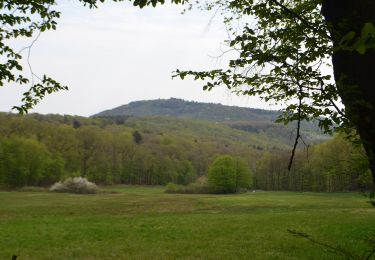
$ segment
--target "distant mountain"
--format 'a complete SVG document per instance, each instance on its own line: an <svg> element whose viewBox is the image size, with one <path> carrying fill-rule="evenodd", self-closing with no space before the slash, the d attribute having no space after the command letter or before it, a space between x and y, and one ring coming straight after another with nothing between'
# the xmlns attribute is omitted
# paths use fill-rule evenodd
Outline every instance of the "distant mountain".
<svg viewBox="0 0 375 260"><path fill-rule="evenodd" d="M197 120L204 121L211 124L213 123L228 126L233 129L238 130L259 136L260 135L266 136L270 140L277 140L290 145L294 142L295 124L292 123L286 126L282 124L274 123L280 112L267 110L230 106L218 104L186 101L180 99L172 98L167 100L163 99L144 101L138 101L134 102L95 114L91 117L111 118L120 122L127 122L143 120L150 122L155 122L157 127L158 122L164 122L161 117L165 118L185 120ZM305 141L314 143L323 141L330 138L321 132L316 124L311 122L302 122L302 134Z"/></svg>
<svg viewBox="0 0 375 260"><path fill-rule="evenodd" d="M222 104L203 103L187 101L180 99L172 98L167 100L163 99L144 101L137 101L95 114L94 117L134 116L140 117L149 116L167 116L179 118L188 118L220 122L252 121L274 121L280 113L276 111L239 107L220 105Z"/></svg>

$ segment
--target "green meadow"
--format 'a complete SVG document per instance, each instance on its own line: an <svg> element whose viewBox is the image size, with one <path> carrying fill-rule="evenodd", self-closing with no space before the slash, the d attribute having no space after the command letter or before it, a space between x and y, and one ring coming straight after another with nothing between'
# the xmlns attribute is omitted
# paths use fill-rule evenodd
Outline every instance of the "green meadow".
<svg viewBox="0 0 375 260"><path fill-rule="evenodd" d="M287 229L295 230L309 234L314 240L341 248L354 254L364 256L371 247L375 237L375 208L366 202L366 198L357 193L305 193L283 192L260 192L231 195L187 195L165 194L161 188L133 187L120 186L106 188L107 193L91 195L80 195L43 192L0 192L0 259L11 259L12 255L17 255L19 259L259 259L346 259L342 256L333 253L327 248L313 243L304 238L293 236Z"/></svg>

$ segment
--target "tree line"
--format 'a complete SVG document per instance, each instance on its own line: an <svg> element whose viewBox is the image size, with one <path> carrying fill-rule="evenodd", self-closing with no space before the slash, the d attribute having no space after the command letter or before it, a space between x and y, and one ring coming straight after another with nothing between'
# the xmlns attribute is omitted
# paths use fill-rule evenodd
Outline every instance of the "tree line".
<svg viewBox="0 0 375 260"><path fill-rule="evenodd" d="M310 148L308 154L301 150L297 155L293 169L289 172L285 169L290 151L264 145L264 149L259 150L248 144L223 141L216 135L216 141L211 138L200 136L193 130L194 120L186 121L192 128L171 123L170 128L163 131L155 127L148 128L141 124L127 123L126 117L122 120L107 118L89 118L53 115L37 115L19 116L2 113L0 117L0 185L6 188L15 188L25 186L48 186L67 177L82 176L98 184L119 184L164 185L170 182L185 185L196 181L199 177L207 175L209 167L218 155L228 155L241 158L253 174L253 188L268 190L300 190L329 191L355 190L368 188L371 182L366 158L362 148L354 146L340 136L329 141Z"/></svg>
<svg viewBox="0 0 375 260"><path fill-rule="evenodd" d="M369 163L364 150L362 146L354 144L342 135L336 135L334 138L323 143L298 151L291 170L287 170L290 154L286 152L274 153L265 152L257 164L255 175L256 187L260 189L269 190L317 191L322 192L369 190L372 186L372 177L369 168Z"/></svg>

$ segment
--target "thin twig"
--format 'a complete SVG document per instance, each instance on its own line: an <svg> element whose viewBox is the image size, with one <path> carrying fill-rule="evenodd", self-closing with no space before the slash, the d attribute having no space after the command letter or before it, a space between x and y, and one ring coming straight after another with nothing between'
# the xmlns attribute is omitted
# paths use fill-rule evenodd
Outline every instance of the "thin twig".
<svg viewBox="0 0 375 260"><path fill-rule="evenodd" d="M295 18L296 18L303 23L306 27L310 29L314 32L319 34L323 32L322 31L317 29L317 28L312 25L311 23L306 20L300 15L284 5L279 2L280 1L274 0L268 0L271 2L275 4L291 15ZM326 34L325 30L324 33Z"/></svg>
<svg viewBox="0 0 375 260"><path fill-rule="evenodd" d="M347 119L347 117L337 105L329 95L328 95L327 99L328 99L339 115L340 114L343 118ZM323 86L324 86L324 82L322 80L320 83L321 91L325 96L326 94L326 93Z"/></svg>

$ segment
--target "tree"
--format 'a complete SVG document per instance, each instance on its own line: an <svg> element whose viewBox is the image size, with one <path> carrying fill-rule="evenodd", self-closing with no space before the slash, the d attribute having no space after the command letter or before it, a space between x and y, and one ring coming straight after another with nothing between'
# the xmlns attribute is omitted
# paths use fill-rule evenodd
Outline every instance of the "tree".
<svg viewBox="0 0 375 260"><path fill-rule="evenodd" d="M137 130L135 130L132 135L133 137L133 141L137 144L141 144L143 139L143 138L139 131Z"/></svg>
<svg viewBox="0 0 375 260"><path fill-rule="evenodd" d="M252 175L250 170L246 162L242 158L238 157L234 157L227 155L222 156L218 156L214 161L209 168L207 177L209 190L214 193L232 193L237 192L244 189L248 189L252 183Z"/></svg>
<svg viewBox="0 0 375 260"><path fill-rule="evenodd" d="M362 185L365 188L369 183L362 182L357 180L365 180L368 172L368 162L363 150L362 147L354 146L342 136L338 135L333 139L313 147L310 160L312 173L314 177L319 176L322 181L324 182L317 186L325 187L325 191L335 191L354 190L358 190L358 184Z"/></svg>
<svg viewBox="0 0 375 260"><path fill-rule="evenodd" d="M178 169L177 183L179 184L186 185L195 181L197 177L196 170L195 170L193 165L190 161L186 160L182 160L184 161L180 161L176 162Z"/></svg>
<svg viewBox="0 0 375 260"><path fill-rule="evenodd" d="M82 177L87 177L89 171L93 164L95 156L99 149L102 144L102 136L97 128L92 126L85 126L87 127L82 127L77 130L78 147L77 147L81 160L81 173Z"/></svg>
<svg viewBox="0 0 375 260"><path fill-rule="evenodd" d="M177 70L175 75L184 78L189 75L206 82L203 89L210 90L217 86L223 85L239 95L258 95L266 100L286 104L284 112L278 121L286 123L297 120L296 138L289 167L290 169L296 147L301 137L300 131L301 121L318 120L320 127L326 132L332 132L338 128L349 132L354 128L359 135L369 159L374 183L375 183L375 95L372 88L375 84L375 13L375 0L345 0L341 1L327 0L240 0L231 1L214 0L206 1L202 8L211 9L221 9L231 38L227 41L229 51L236 51L239 56L229 61L229 68L202 72ZM333 65L334 79L326 68ZM240 28L234 26L242 23ZM340 107L341 101L345 108Z"/></svg>
<svg viewBox="0 0 375 260"><path fill-rule="evenodd" d="M347 115L351 123L355 128L360 136L370 163L374 185L375 183L375 92L372 90L375 85L375 11L375 2L370 0L352 1L347 0L341 1L339 5L335 4L333 0L324 0L322 7L322 11L329 29L332 43L334 48L339 50L333 52L332 59L337 90L345 106ZM342 46L343 39L349 41L349 48Z"/></svg>
<svg viewBox="0 0 375 260"><path fill-rule="evenodd" d="M234 193L236 190L236 166L234 161L231 156L218 156L214 161L210 167L208 171L208 185L210 192L215 193Z"/></svg>

